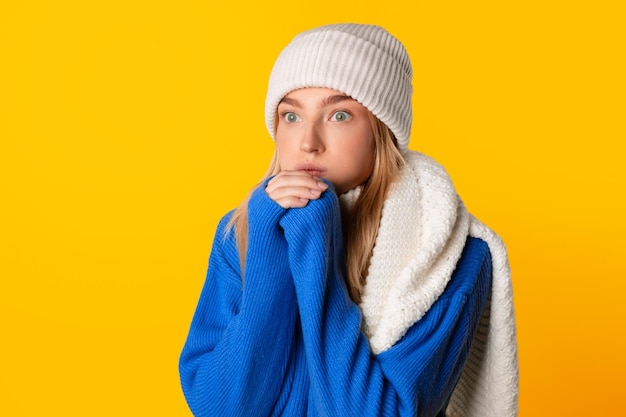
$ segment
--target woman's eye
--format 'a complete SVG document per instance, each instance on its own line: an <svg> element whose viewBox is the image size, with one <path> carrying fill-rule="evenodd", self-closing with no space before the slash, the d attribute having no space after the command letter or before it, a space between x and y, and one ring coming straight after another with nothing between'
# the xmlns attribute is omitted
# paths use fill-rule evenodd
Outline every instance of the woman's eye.
<svg viewBox="0 0 626 417"><path fill-rule="evenodd" d="M331 120L334 121L341 122L349 120L352 117L348 112L344 111L337 111L331 116Z"/></svg>
<svg viewBox="0 0 626 417"><path fill-rule="evenodd" d="M294 123L300 121L300 120L299 116L295 113L291 112L288 112L284 114L284 120L289 123Z"/></svg>

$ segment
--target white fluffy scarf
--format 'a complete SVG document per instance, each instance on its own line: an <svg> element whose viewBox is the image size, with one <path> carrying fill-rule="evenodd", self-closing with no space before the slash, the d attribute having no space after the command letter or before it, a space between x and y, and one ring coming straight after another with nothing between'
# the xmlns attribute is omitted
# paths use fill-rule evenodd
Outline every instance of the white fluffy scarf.
<svg viewBox="0 0 626 417"><path fill-rule="evenodd" d="M404 155L406 163L398 181L391 188L384 206L381 222L360 306L364 317L364 329L374 353L380 353L392 347L430 308L444 290L459 259L468 235L480 238L488 243L492 257L492 289L490 300L480 321L467 362L449 403L447 414L453 417L508 417L517 415L518 377L517 350L511 280L506 249L500 238L492 231L469 214L456 192L450 178L441 165L425 155L407 150ZM343 204L350 204L359 193L355 190L341 196Z"/></svg>

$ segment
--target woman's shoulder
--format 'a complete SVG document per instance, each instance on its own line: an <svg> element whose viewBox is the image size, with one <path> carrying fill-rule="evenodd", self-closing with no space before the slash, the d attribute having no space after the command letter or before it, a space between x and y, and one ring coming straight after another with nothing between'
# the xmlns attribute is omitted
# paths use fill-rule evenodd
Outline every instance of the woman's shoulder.
<svg viewBox="0 0 626 417"><path fill-rule="evenodd" d="M238 271L240 268L239 253L236 242L235 231L235 227L232 221L236 210L230 210L221 217L216 228L211 253L211 262L227 262L231 268Z"/></svg>
<svg viewBox="0 0 626 417"><path fill-rule="evenodd" d="M216 230L216 235L219 231L223 234L227 232L232 232L232 231L228 229L231 229L231 224L230 224L233 218L236 209L232 209L224 214L220 219L217 225Z"/></svg>
<svg viewBox="0 0 626 417"><path fill-rule="evenodd" d="M450 281L442 297L449 296L465 296L474 292L478 289L485 290L490 286L492 266L491 261L491 254L488 244L480 238L468 236L460 258L457 263Z"/></svg>

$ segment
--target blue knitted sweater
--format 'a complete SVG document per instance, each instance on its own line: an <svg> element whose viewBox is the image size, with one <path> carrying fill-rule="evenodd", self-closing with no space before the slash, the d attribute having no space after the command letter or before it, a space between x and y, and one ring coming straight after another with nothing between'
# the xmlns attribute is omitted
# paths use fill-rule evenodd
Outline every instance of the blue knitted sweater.
<svg viewBox="0 0 626 417"><path fill-rule="evenodd" d="M444 409L465 363L478 322L487 301L491 282L491 259L488 245L480 239L468 237L463 254L446 289L429 310L393 347L377 355L371 353L367 338L361 330L362 317L359 308L349 297L344 281L345 264L338 199L331 188L303 208L285 210L268 197L263 186L253 192L249 204L248 246L243 283L234 233L226 228L232 212L223 217L216 231L206 279L179 363L182 386L188 405L196 417L223 416L358 416L369 417L392 416L435 416Z"/></svg>

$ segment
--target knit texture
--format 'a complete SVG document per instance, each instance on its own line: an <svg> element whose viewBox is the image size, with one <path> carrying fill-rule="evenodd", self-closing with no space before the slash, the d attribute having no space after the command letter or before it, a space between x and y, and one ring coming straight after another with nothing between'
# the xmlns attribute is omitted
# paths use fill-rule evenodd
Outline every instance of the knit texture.
<svg viewBox="0 0 626 417"><path fill-rule="evenodd" d="M180 360L181 382L186 399L195 416L348 416L371 417L391 416L432 417L445 407L466 363L481 315L489 299L492 267L489 248L483 240L467 237L446 287L421 318L407 329L403 336L387 349L376 355L370 348L370 342L362 330L363 317L360 308L350 300L344 281L345 258L341 232L339 201L331 186L318 200L312 200L305 208L284 210L268 197L263 185L253 192L249 204L249 235L245 279L242 286L238 254L232 230L226 229L230 214L221 221L215 236L207 276Z"/></svg>
<svg viewBox="0 0 626 417"><path fill-rule="evenodd" d="M506 249L503 243L496 234L468 213L443 167L427 156L407 150L404 154L406 164L398 181L393 184L386 199L361 304L364 320L363 328L369 339L372 351L378 353L384 352L398 342L414 324L420 321L446 289L455 267L463 252L467 235L477 237L487 242L493 258L493 278L490 308L486 309L480 322L467 365L451 400L448 415L455 417L507 417L517 415L518 373L516 336L511 280ZM341 198L346 205L357 197L353 192Z"/></svg>
<svg viewBox="0 0 626 417"><path fill-rule="evenodd" d="M354 24L338 24L319 27L299 34L286 46L277 59L271 72L265 106L265 122L270 135L274 137L276 109L281 99L291 91L307 87L321 87L334 89L344 93L358 101L389 127L396 137L399 149L403 150L408 147L412 118L412 67L407 53L403 45L383 28L374 25Z"/></svg>

